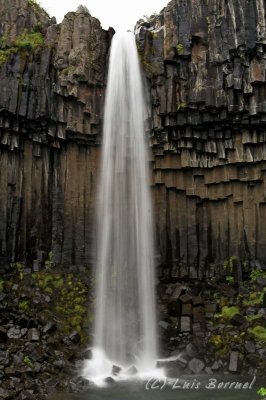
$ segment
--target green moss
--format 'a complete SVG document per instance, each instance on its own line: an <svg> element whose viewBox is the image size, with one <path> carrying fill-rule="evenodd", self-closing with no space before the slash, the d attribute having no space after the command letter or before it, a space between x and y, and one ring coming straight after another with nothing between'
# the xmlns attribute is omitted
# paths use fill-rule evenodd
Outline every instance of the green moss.
<svg viewBox="0 0 266 400"><path fill-rule="evenodd" d="M235 306L230 307L226 306L223 306L222 308L222 312L219 314L214 315L219 318L230 319L234 317L235 315L240 313L240 311L239 307Z"/></svg>
<svg viewBox="0 0 266 400"><path fill-rule="evenodd" d="M263 397L265 397L266 395L266 388L265 387L261 387L257 392L257 394Z"/></svg>
<svg viewBox="0 0 266 400"><path fill-rule="evenodd" d="M226 280L229 285L233 285L235 281L235 280L234 276L230 275L228 275L227 277L226 275Z"/></svg>
<svg viewBox="0 0 266 400"><path fill-rule="evenodd" d="M26 29L23 34L17 37L14 42L14 46L19 50L24 49L29 51L34 50L38 47L43 45L44 41L44 37L41 32L28 32Z"/></svg>
<svg viewBox="0 0 266 400"><path fill-rule="evenodd" d="M7 45L9 34L10 33L6 32L1 36L0 41L0 47L2 48L6 48L7 46Z"/></svg>
<svg viewBox="0 0 266 400"><path fill-rule="evenodd" d="M24 311L22 312L26 312L29 308L29 302L28 300L24 300L20 302L19 303L19 310Z"/></svg>
<svg viewBox="0 0 266 400"><path fill-rule="evenodd" d="M184 45L182 43L178 43L176 47L177 53L179 55L183 55L184 53Z"/></svg>
<svg viewBox="0 0 266 400"><path fill-rule="evenodd" d="M265 342L266 342L266 328L262 326L258 325L253 328L250 328L249 331L251 333L259 340Z"/></svg>
<svg viewBox="0 0 266 400"><path fill-rule="evenodd" d="M7 47L8 34L5 34L1 39L0 45L2 48L0 51L0 65L1 65L7 62L11 54L16 54L19 52L28 52L33 51L44 44L44 36L39 32L30 32L26 30L22 34L15 39L11 47Z"/></svg>
<svg viewBox="0 0 266 400"><path fill-rule="evenodd" d="M1 65L7 62L7 61L9 57L12 53L12 49L6 49L4 50L0 50L0 65Z"/></svg>
<svg viewBox="0 0 266 400"><path fill-rule="evenodd" d="M246 320L250 322L254 321L255 320L260 319L262 316L260 314L257 314L253 315L245 316Z"/></svg>
<svg viewBox="0 0 266 400"><path fill-rule="evenodd" d="M250 275L250 278L252 282L254 282L258 279L256 278L262 278L266 279L266 272L262 270L253 270Z"/></svg>
<svg viewBox="0 0 266 400"><path fill-rule="evenodd" d="M262 292L254 292L250 293L248 298L247 300L243 300L243 305L249 307L255 306L261 304L263 301L264 294L266 290L266 288L264 288Z"/></svg>
<svg viewBox="0 0 266 400"><path fill-rule="evenodd" d="M11 264L11 266L15 269L19 276L19 279L22 280L24 279L24 265L18 262L16 263Z"/></svg>
<svg viewBox="0 0 266 400"><path fill-rule="evenodd" d="M24 364L31 368L33 368L33 364L31 359L27 356L25 356L23 360Z"/></svg>
<svg viewBox="0 0 266 400"><path fill-rule="evenodd" d="M236 256L232 256L227 260L225 260L223 265L225 272L229 273L227 274L232 274L233 272L234 265L235 263L238 259L238 257Z"/></svg>
<svg viewBox="0 0 266 400"><path fill-rule="evenodd" d="M176 107L177 105L177 111L179 111L179 110L187 108L187 103L185 102L180 102L182 103L177 103Z"/></svg>

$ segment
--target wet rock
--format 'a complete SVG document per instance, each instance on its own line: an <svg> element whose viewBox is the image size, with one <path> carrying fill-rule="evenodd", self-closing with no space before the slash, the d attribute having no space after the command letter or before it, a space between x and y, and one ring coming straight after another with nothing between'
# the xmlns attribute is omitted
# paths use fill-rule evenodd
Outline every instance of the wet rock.
<svg viewBox="0 0 266 400"><path fill-rule="evenodd" d="M21 330L19 327L14 327L10 328L7 332L7 335L9 339L20 339L22 337Z"/></svg>
<svg viewBox="0 0 266 400"><path fill-rule="evenodd" d="M191 356L192 358L197 356L198 354L198 350L196 346L192 343L189 343L186 347L186 352L190 358Z"/></svg>
<svg viewBox="0 0 266 400"><path fill-rule="evenodd" d="M205 366L204 362L202 360L195 358L193 358L193 359L189 361L188 366L191 371L195 374L198 374L204 370Z"/></svg>
<svg viewBox="0 0 266 400"><path fill-rule="evenodd" d="M53 365L60 370L62 370L65 366L66 364L64 360L62 358L61 360L57 360L53 362Z"/></svg>
<svg viewBox="0 0 266 400"><path fill-rule="evenodd" d="M245 324L246 326L247 322L247 321L244 316L240 315L241 314L238 314L234 315L231 319L231 323L232 323L237 326L241 326Z"/></svg>
<svg viewBox="0 0 266 400"><path fill-rule="evenodd" d="M70 341L74 344L78 344L80 341L80 334L78 332L74 331L75 332L72 332L69 336Z"/></svg>
<svg viewBox="0 0 266 400"><path fill-rule="evenodd" d="M15 394L10 391L5 389L4 389L0 387L0 398L3 399L7 399L7 400L12 398L14 395Z"/></svg>
<svg viewBox="0 0 266 400"><path fill-rule="evenodd" d="M112 371L112 375L116 376L119 375L119 374L121 371L122 370L121 367L114 365L113 364Z"/></svg>
<svg viewBox="0 0 266 400"><path fill-rule="evenodd" d="M169 327L169 323L165 321L159 321L159 326L165 330Z"/></svg>
<svg viewBox="0 0 266 400"><path fill-rule="evenodd" d="M44 327L42 331L43 331L44 334L48 334L52 333L56 331L57 327L56 323L52 321L49 321Z"/></svg>
<svg viewBox="0 0 266 400"><path fill-rule="evenodd" d="M114 384L115 382L115 381L112 377L108 377L104 379L105 382L109 384Z"/></svg>
<svg viewBox="0 0 266 400"><path fill-rule="evenodd" d="M168 314L171 316L175 317L180 315L181 309L180 304L176 301L171 301L168 305Z"/></svg>
<svg viewBox="0 0 266 400"><path fill-rule="evenodd" d="M188 358L186 354L182 353L181 353L177 355L176 361L179 366L183 368L185 368L187 366L188 362Z"/></svg>
<svg viewBox="0 0 266 400"><path fill-rule="evenodd" d="M247 341L245 343L245 350L249 353L255 353L256 349L256 347L254 343L255 342Z"/></svg>
<svg viewBox="0 0 266 400"><path fill-rule="evenodd" d="M10 355L8 350L0 350L0 367L1 365L4 366L8 366L10 362Z"/></svg>
<svg viewBox="0 0 266 400"><path fill-rule="evenodd" d="M194 307L193 310L193 322L196 323L204 323L205 321L205 311L204 307L198 306L200 307Z"/></svg>
<svg viewBox="0 0 266 400"><path fill-rule="evenodd" d="M264 287L266 286L266 278L264 277L257 277L257 281L256 279L258 285L263 288Z"/></svg>
<svg viewBox="0 0 266 400"><path fill-rule="evenodd" d="M188 303L189 304L182 304L182 315L184 315L192 317L192 305Z"/></svg>
<svg viewBox="0 0 266 400"><path fill-rule="evenodd" d="M200 296L193 296L192 298L192 302L194 306L198 306L203 304L204 302L202 297Z"/></svg>
<svg viewBox="0 0 266 400"><path fill-rule="evenodd" d="M188 316L182 316L180 319L180 331L183 332L190 332L191 330L191 318Z"/></svg>
<svg viewBox="0 0 266 400"><path fill-rule="evenodd" d="M134 366L129 367L126 372L128 375L136 375L138 372L137 368L133 365Z"/></svg>
<svg viewBox="0 0 266 400"><path fill-rule="evenodd" d="M184 294L181 296L180 296L179 300L183 303L188 303L192 301L192 296L190 294L186 293Z"/></svg>
<svg viewBox="0 0 266 400"><path fill-rule="evenodd" d="M28 332L28 333L27 337L29 341L36 341L36 342L40 340L40 332L35 328L31 328Z"/></svg>
<svg viewBox="0 0 266 400"><path fill-rule="evenodd" d="M211 367L212 370L214 371L218 371L220 368L222 363L217 362L219 361L214 361L214 362Z"/></svg>
<svg viewBox="0 0 266 400"><path fill-rule="evenodd" d="M175 361L169 361L165 360L167 361L158 361L157 364L157 368L163 368L164 370L165 375L170 378L175 378L179 376L181 371L181 369L180 364L179 364Z"/></svg>
<svg viewBox="0 0 266 400"><path fill-rule="evenodd" d="M228 370L231 372L237 372L239 367L239 353L236 351L232 351L230 354L230 358Z"/></svg>
<svg viewBox="0 0 266 400"><path fill-rule="evenodd" d="M7 341L8 335L7 336L7 331L4 327L0 326L0 343L5 343Z"/></svg>
<svg viewBox="0 0 266 400"><path fill-rule="evenodd" d="M179 298L184 290L185 288L184 286L177 284L175 287L171 297L174 300L180 299Z"/></svg>

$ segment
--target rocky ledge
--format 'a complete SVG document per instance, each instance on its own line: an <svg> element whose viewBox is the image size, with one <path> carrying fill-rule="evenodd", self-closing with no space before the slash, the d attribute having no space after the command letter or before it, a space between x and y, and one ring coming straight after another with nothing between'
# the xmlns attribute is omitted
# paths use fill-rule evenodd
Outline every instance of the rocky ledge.
<svg viewBox="0 0 266 400"><path fill-rule="evenodd" d="M245 272L245 265L241 265L240 260L235 256L225 262L223 272L224 278L207 280L206 282L195 282L192 287L188 281L181 281L175 284L159 284L159 309L160 319L159 323L160 337L163 344L163 356L171 357L172 361L161 363L173 377L185 374L224 374L229 373L265 377L266 358L266 268L260 265L255 265L251 274Z"/></svg>
<svg viewBox="0 0 266 400"><path fill-rule="evenodd" d="M90 339L91 324L93 319L90 274L86 269L70 269L67 273L61 269L55 268L51 258L42 270L28 268L18 263L14 264L6 271L5 280L0 280L0 399L28 400L33 399L55 398L61 393L76 393L86 390L90 383L79 376L84 359L90 358L90 353L87 349Z"/></svg>

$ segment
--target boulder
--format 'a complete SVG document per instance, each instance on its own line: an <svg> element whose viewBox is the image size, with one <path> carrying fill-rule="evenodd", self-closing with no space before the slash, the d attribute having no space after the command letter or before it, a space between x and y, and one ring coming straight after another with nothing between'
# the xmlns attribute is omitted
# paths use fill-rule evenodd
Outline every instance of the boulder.
<svg viewBox="0 0 266 400"><path fill-rule="evenodd" d="M193 358L193 359L189 361L188 366L191 371L195 374L198 374L204 370L205 366L204 362L201 360L197 358Z"/></svg>

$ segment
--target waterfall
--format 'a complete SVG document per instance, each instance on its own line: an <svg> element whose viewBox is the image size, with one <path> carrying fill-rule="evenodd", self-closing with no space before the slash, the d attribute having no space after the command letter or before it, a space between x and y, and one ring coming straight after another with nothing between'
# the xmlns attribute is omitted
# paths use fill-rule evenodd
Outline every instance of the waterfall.
<svg viewBox="0 0 266 400"><path fill-rule="evenodd" d="M144 113L145 105L140 68L134 35L129 33L115 35L112 42L105 107L101 173L99 188L97 249L96 284L96 315L94 348L98 351L98 357L106 357L112 365L116 364L125 369L133 365L140 371L147 371L155 368L157 354L156 333L153 222L148 165L147 148L144 132ZM102 369L104 363L100 361L95 368Z"/></svg>

